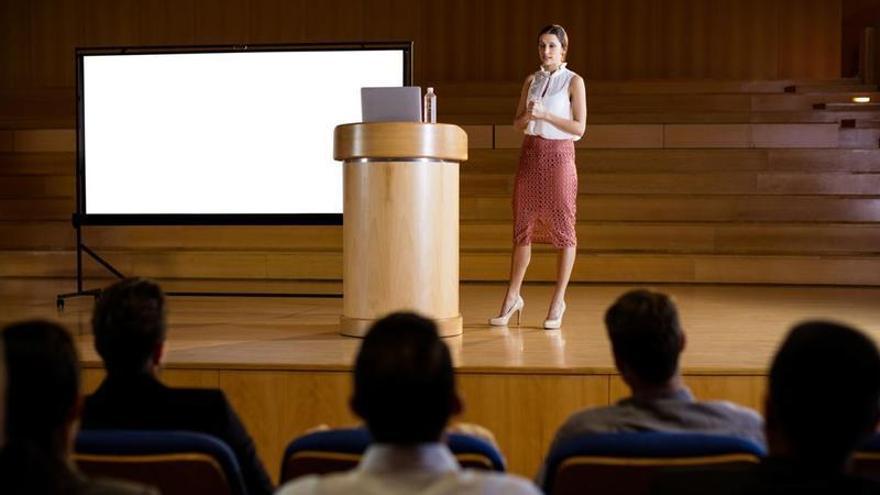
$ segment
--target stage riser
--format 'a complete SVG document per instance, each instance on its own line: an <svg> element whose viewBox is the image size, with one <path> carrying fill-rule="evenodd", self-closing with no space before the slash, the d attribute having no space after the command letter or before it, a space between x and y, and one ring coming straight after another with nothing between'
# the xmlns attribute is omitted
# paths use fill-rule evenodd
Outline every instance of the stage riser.
<svg viewBox="0 0 880 495"><path fill-rule="evenodd" d="M610 195L579 196L577 203L579 221L658 222L807 222L811 223L834 222L880 222L880 199L868 198L846 198L810 196L753 196L731 195L725 196L667 195L663 196L635 195L620 196ZM38 201L17 199L0 200L0 218L9 221L32 220L62 220L70 218L74 203L72 199L47 199ZM513 218L510 195L461 198L461 220L466 221L509 221Z"/></svg>
<svg viewBox="0 0 880 495"><path fill-rule="evenodd" d="M820 173L799 173L710 172L706 173L663 173L653 174L588 173L579 176L579 195L602 194L699 194L716 195L735 194L774 195L841 195L876 196L880 190L880 174ZM71 197L76 187L74 177L40 176L17 176L3 179L0 185L0 199L55 198ZM500 174L469 174L461 179L461 191L463 195L476 196L503 193L512 194L515 180L513 173Z"/></svg>
<svg viewBox="0 0 880 495"><path fill-rule="evenodd" d="M880 285L880 259L874 256L856 257L809 256L717 255L596 254L579 253L571 278L573 282L731 283L851 285ZM314 280L339 281L342 274L342 253L232 253L192 252L143 253L137 252L101 252L102 256L124 274L164 279ZM62 278L75 276L75 258L71 252L0 252L0 278ZM503 281L507 279L510 260L508 252L482 253L464 252L461 256L461 281ZM541 250L533 254L526 280L552 282L556 275L556 254ZM105 276L106 270L94 263L86 260L84 273L90 277Z"/></svg>
<svg viewBox="0 0 880 495"><path fill-rule="evenodd" d="M507 460L509 471L529 477L534 476L557 428L570 414L582 408L611 404L627 395L626 387L617 375L580 373L561 374L541 373L519 374L458 370L458 385L466 409L459 420L483 425L493 431ZM357 419L349 412L350 374L346 371L305 370L301 371L271 370L192 369L174 368L163 371L163 380L170 385L186 387L218 387L224 390L256 442L258 453L272 476L276 479L283 451L289 441L316 425L347 426L357 424ZM699 398L710 400L729 400L757 409L761 408L765 389L763 376L718 375L686 375L685 382ZM100 382L103 371L90 365L84 370L84 393L90 393Z"/></svg>
<svg viewBox="0 0 880 495"><path fill-rule="evenodd" d="M590 82L587 80L587 91L588 109L591 113L616 114L624 113L703 112L764 112L809 111L813 110L813 105L821 103L849 103L854 96L870 96L876 102L880 97L875 87L865 92L840 92L825 94L714 94L625 94L613 95L598 93L591 90ZM502 96L444 96L442 111L451 114L513 114L517 106L519 95L518 89L516 93ZM442 86L437 86L438 96L443 95Z"/></svg>
<svg viewBox="0 0 880 495"><path fill-rule="evenodd" d="M873 113L814 111L813 103L842 102L863 91L880 96L876 89L841 80L806 84L797 81L599 82L589 85L591 114L606 118L604 126L591 119L587 137L576 144L580 179L578 205L579 257L571 280L611 282L878 284L877 247L880 243L880 129L840 129L836 119L847 113L859 119ZM125 273L149 276L176 283L287 286L321 281L337 284L341 276L341 229L337 227L228 227L87 227L85 241ZM74 209L75 132L68 128L32 127L29 123L0 132L0 276L26 279L69 278L74 275L73 236L69 218ZM461 279L466 281L505 280L509 269L511 198L521 136L503 118L498 125L466 125L470 140L469 161L463 164L461 179ZM519 83L451 83L440 112L509 113L518 96ZM51 120L65 113L47 102L66 105L71 95L67 89L0 93L0 98L36 120L41 113ZM552 281L556 275L553 248L537 245L528 280ZM87 261L86 276L106 277L103 269ZM759 124L800 118L817 119L818 123ZM705 119L705 124L676 124L676 119ZM782 92L792 84L795 92Z"/></svg>
<svg viewBox="0 0 880 495"><path fill-rule="evenodd" d="M597 113L590 108L587 125L604 124L690 124L703 123L707 124L718 123L774 123L778 124L839 123L844 119L863 121L879 118L880 112L864 111L808 110L773 112L680 112L676 111L662 112ZM462 114L440 113L440 119L445 122L463 125L509 124L512 119L511 110L497 113L472 113Z"/></svg>
<svg viewBox="0 0 880 495"><path fill-rule="evenodd" d="M788 124L768 124L752 123L730 124L611 124L589 125L587 138L577 142L576 147L593 149L616 148L852 148L875 149L879 146L874 134L872 129L840 129L837 123ZM75 152L75 132L69 129L47 129L43 130L26 130L0 131L0 152L28 153ZM470 125L464 127L469 135L469 147L478 149L493 148L519 148L522 138L522 133L513 129L512 125ZM494 137L492 142L487 141L489 133L493 133Z"/></svg>
<svg viewBox="0 0 880 495"><path fill-rule="evenodd" d="M580 174L598 173L629 174L634 172L651 173L701 172L710 173L755 171L808 173L813 172L880 172L880 150L819 149L576 149L576 163ZM17 177L29 177L52 176L73 177L75 172L75 157L73 153L0 153L0 174L4 181ZM464 183L470 177L486 174L514 174L520 153L518 149L473 149L469 149L469 160L463 164L461 173Z"/></svg>
<svg viewBox="0 0 880 495"><path fill-rule="evenodd" d="M874 255L880 248L880 224L845 224L661 223L623 223L579 222L576 227L580 253L594 253L637 252L675 254L804 254ZM292 251L322 251L337 252L342 249L341 227L327 226L261 227L121 227L88 227L85 239L90 247L100 252L133 251L167 251L238 252L242 254L261 251L288 253ZM41 251L58 250L69 252L75 247L74 230L67 221L0 223L0 249ZM460 226L462 252L507 253L512 244L512 228L508 221L464 223ZM552 250L552 246L535 244L535 252Z"/></svg>

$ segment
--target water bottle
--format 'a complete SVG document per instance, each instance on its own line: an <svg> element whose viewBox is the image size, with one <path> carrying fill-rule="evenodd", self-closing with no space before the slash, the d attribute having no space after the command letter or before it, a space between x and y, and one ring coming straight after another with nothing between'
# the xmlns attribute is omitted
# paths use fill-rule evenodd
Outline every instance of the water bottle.
<svg viewBox="0 0 880 495"><path fill-rule="evenodd" d="M428 87L423 101L424 115L423 121L426 123L436 123L437 116L436 95L433 87Z"/></svg>

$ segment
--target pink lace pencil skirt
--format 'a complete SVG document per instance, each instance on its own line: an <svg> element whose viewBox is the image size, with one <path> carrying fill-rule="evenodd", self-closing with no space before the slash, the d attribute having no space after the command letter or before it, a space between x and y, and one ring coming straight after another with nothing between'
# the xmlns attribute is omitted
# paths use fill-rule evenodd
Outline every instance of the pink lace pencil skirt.
<svg viewBox="0 0 880 495"><path fill-rule="evenodd" d="M514 224L514 244L518 246L534 243L551 244L558 248L575 246L577 242L575 229L576 203L578 184L575 160L574 144L572 140L550 140L538 136L526 135L523 142L515 183L513 202Z"/></svg>

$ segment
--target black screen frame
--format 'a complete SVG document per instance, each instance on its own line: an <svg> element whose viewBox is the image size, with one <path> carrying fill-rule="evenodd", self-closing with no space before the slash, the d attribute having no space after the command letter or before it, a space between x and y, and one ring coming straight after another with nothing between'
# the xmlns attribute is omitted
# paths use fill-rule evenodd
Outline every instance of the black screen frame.
<svg viewBox="0 0 880 495"><path fill-rule="evenodd" d="M84 100L84 57L106 55L178 54L289 51L394 50L403 52L403 85L408 86L413 84L413 41L391 41L386 42L356 42L220 45L188 46L95 47L77 48L75 52L76 81L76 210L73 215L73 226L88 225L108 226L181 225L343 225L343 215L335 213L277 214L86 214Z"/></svg>

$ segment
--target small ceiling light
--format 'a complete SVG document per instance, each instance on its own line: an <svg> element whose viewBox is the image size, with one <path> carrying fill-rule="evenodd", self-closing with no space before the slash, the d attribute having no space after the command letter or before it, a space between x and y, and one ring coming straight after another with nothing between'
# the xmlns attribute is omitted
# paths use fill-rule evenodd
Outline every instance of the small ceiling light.
<svg viewBox="0 0 880 495"><path fill-rule="evenodd" d="M870 103L871 99L869 96L856 96L851 99L855 103Z"/></svg>

